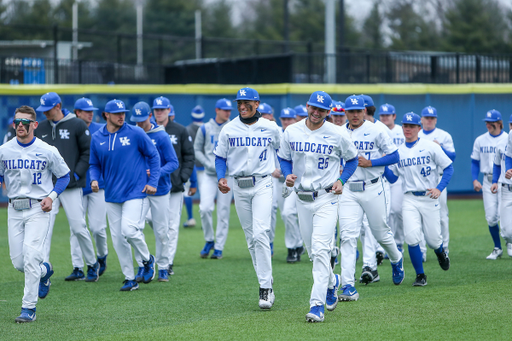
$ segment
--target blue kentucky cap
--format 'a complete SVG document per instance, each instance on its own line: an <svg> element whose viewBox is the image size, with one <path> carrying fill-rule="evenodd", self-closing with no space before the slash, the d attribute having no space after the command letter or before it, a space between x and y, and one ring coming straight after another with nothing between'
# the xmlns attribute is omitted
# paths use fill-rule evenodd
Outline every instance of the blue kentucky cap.
<svg viewBox="0 0 512 341"><path fill-rule="evenodd" d="M258 107L258 111L262 114L266 114L273 115L273 109L269 104L265 103L260 103L260 105Z"/></svg>
<svg viewBox="0 0 512 341"><path fill-rule="evenodd" d="M482 120L488 122L493 122L500 121L502 120L502 116L500 112L494 109L492 109L486 113L486 117Z"/></svg>
<svg viewBox="0 0 512 341"><path fill-rule="evenodd" d="M372 98L368 95L361 94L363 95L361 95L364 99L364 103L365 107L374 106L374 103Z"/></svg>
<svg viewBox="0 0 512 341"><path fill-rule="evenodd" d="M53 108L58 104L61 103L61 99L57 93L53 92L49 92L41 96L40 101L40 105L36 110L36 111L45 112Z"/></svg>
<svg viewBox="0 0 512 341"><path fill-rule="evenodd" d="M175 112L174 108L172 104L169 104L170 111L168 115L169 116L175 116Z"/></svg>
<svg viewBox="0 0 512 341"><path fill-rule="evenodd" d="M391 115L396 114L395 109L396 108L392 105L387 103L382 105L379 108L379 114L382 115Z"/></svg>
<svg viewBox="0 0 512 341"><path fill-rule="evenodd" d="M225 98L224 98L217 100L215 108L217 109L226 110L231 110L233 109L231 101Z"/></svg>
<svg viewBox="0 0 512 341"><path fill-rule="evenodd" d="M424 117L437 117L437 112L436 108L430 106L426 106L422 111L421 116Z"/></svg>
<svg viewBox="0 0 512 341"><path fill-rule="evenodd" d="M109 101L105 106L104 112L111 113L125 113L130 111L128 109L127 111L123 101L114 99L114 100Z"/></svg>
<svg viewBox="0 0 512 341"><path fill-rule="evenodd" d="M237 93L236 101L237 100L244 100L259 101L260 99L258 92L254 89L247 87L240 89Z"/></svg>
<svg viewBox="0 0 512 341"><path fill-rule="evenodd" d="M167 109L171 107L171 105L169 99L165 97L161 96L159 97L154 99L153 104L153 109Z"/></svg>
<svg viewBox="0 0 512 341"><path fill-rule="evenodd" d="M345 103L345 112L349 110L360 110L365 109L365 104L363 96L353 95L346 98Z"/></svg>
<svg viewBox="0 0 512 341"><path fill-rule="evenodd" d="M202 121L205 115L204 109L200 105L196 105L192 110L191 113L192 119L195 121Z"/></svg>
<svg viewBox="0 0 512 341"><path fill-rule="evenodd" d="M145 102L142 101L137 103L132 107L130 121L133 122L142 122L146 120L149 116L151 112L151 109L149 105Z"/></svg>
<svg viewBox="0 0 512 341"><path fill-rule="evenodd" d="M294 108L297 116L306 117L308 116L307 109L304 105L299 105Z"/></svg>
<svg viewBox="0 0 512 341"><path fill-rule="evenodd" d="M280 118L296 118L296 114L295 110L289 107L282 109L280 113Z"/></svg>
<svg viewBox="0 0 512 341"><path fill-rule="evenodd" d="M333 101L333 106L331 111L331 115L340 116L345 116L344 105L341 101Z"/></svg>
<svg viewBox="0 0 512 341"><path fill-rule="evenodd" d="M86 98L80 98L75 102L74 109L85 111L92 111L97 110L99 109L93 106L93 102L90 99Z"/></svg>
<svg viewBox="0 0 512 341"><path fill-rule="evenodd" d="M308 105L317 107L322 109L329 110L331 109L332 105L332 100L330 96L330 95L323 91L316 91L311 94L309 101L307 103Z"/></svg>
<svg viewBox="0 0 512 341"><path fill-rule="evenodd" d="M409 124L421 126L421 117L413 112L409 112L405 114L404 115L401 122L403 124Z"/></svg>

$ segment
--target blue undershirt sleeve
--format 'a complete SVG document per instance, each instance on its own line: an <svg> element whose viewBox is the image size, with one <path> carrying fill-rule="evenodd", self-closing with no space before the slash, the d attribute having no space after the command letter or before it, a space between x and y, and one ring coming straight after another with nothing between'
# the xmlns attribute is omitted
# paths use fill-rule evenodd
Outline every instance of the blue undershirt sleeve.
<svg viewBox="0 0 512 341"><path fill-rule="evenodd" d="M443 170L443 175L440 182L436 188L442 192L445 189L449 182L454 172L453 165L454 164L451 164Z"/></svg>
<svg viewBox="0 0 512 341"><path fill-rule="evenodd" d="M278 156L278 160L280 164L281 170L285 179L286 179L287 176L293 173L293 162L289 160L283 159Z"/></svg>
<svg viewBox="0 0 512 341"><path fill-rule="evenodd" d="M441 147L444 152L452 161L452 162L454 161L456 157L456 153L454 152L447 151L445 148Z"/></svg>
<svg viewBox="0 0 512 341"><path fill-rule="evenodd" d="M353 174L356 170L358 165L358 157L356 157L352 159L347 161L346 162L341 175L339 178L340 181L341 179L343 186Z"/></svg>
<svg viewBox="0 0 512 341"><path fill-rule="evenodd" d="M190 188L197 188L198 184L197 179L197 172L195 164L193 170L193 171L190 178L189 177L190 184Z"/></svg>
<svg viewBox="0 0 512 341"><path fill-rule="evenodd" d="M54 191L59 195L65 190L70 181L70 174L69 171L66 175L60 178L58 178L53 189L53 191Z"/></svg>
<svg viewBox="0 0 512 341"><path fill-rule="evenodd" d="M480 162L481 161L472 159L471 170L472 178L473 182L474 180L478 180L478 176L480 172Z"/></svg>
<svg viewBox="0 0 512 341"><path fill-rule="evenodd" d="M501 172L501 165L499 165L493 164L493 175L492 184L497 183L499 179Z"/></svg>
<svg viewBox="0 0 512 341"><path fill-rule="evenodd" d="M392 170L385 166L384 175L389 182L393 184L398 180L398 176L395 175Z"/></svg>
<svg viewBox="0 0 512 341"><path fill-rule="evenodd" d="M225 176L227 168L227 160L221 157L217 156L216 155L215 161L215 165L217 176L218 181L223 178L225 178Z"/></svg>
<svg viewBox="0 0 512 341"><path fill-rule="evenodd" d="M372 167L383 166L387 166L399 162L399 155L398 150L394 152L377 159L372 160L371 159Z"/></svg>

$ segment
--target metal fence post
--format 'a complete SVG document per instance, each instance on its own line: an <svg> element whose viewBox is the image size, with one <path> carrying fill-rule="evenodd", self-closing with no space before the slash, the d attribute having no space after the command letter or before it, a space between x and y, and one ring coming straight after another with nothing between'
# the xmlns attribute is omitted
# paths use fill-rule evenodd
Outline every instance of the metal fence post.
<svg viewBox="0 0 512 341"><path fill-rule="evenodd" d="M59 82L59 76L58 55L58 47L57 49L58 41L58 25L54 23L53 28L53 33L54 47L53 51L54 55L53 57L54 75L54 84L58 84Z"/></svg>
<svg viewBox="0 0 512 341"><path fill-rule="evenodd" d="M121 38L122 38L120 34L118 34L117 37L117 63L122 63L122 53Z"/></svg>
<svg viewBox="0 0 512 341"><path fill-rule="evenodd" d="M481 74L480 76L481 63L480 56L478 56L478 55L474 57L476 57L475 74L475 82L478 83L480 82Z"/></svg>
<svg viewBox="0 0 512 341"><path fill-rule="evenodd" d="M430 57L431 61L431 75L430 79L431 83L436 83L437 81L437 56L432 56Z"/></svg>
<svg viewBox="0 0 512 341"><path fill-rule="evenodd" d="M460 82L460 56L458 52L456 55L456 83L459 84Z"/></svg>
<svg viewBox="0 0 512 341"><path fill-rule="evenodd" d="M308 55L307 56L307 69L308 79L308 83L311 83L312 81L313 63L312 58L313 47L311 41L308 41L307 46Z"/></svg>

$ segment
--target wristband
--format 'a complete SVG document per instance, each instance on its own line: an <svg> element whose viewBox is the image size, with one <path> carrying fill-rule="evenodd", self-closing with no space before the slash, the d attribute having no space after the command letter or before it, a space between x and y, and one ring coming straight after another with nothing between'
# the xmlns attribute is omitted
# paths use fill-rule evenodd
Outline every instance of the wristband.
<svg viewBox="0 0 512 341"><path fill-rule="evenodd" d="M53 200L51 201L55 201L56 198L57 200L58 194L54 191L53 191L47 196Z"/></svg>
<svg viewBox="0 0 512 341"><path fill-rule="evenodd" d="M343 187L344 183L342 179L341 178L341 177L337 179L341 182L341 183Z"/></svg>

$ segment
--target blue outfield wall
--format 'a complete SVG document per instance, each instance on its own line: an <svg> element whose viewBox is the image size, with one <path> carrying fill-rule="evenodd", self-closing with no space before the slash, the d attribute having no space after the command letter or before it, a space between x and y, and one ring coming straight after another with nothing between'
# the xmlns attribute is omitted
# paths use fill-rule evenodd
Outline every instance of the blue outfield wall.
<svg viewBox="0 0 512 341"><path fill-rule="evenodd" d="M448 187L449 193L473 193L470 156L475 138L487 131L483 119L488 110L495 109L501 112L504 119L504 129L508 132L509 117L512 113L512 84L492 85L487 84L441 85L408 84L390 85L381 84L371 85L325 85L279 84L254 86L260 93L261 101L270 104L274 109L276 118L282 108L305 104L312 92L318 90L326 91L336 100L344 100L348 95L364 93L372 96L376 106L386 103L394 105L397 111L397 124L403 114L410 111L418 113L427 105L436 106L438 113L438 127L448 131L453 137L457 155L454 165L455 173ZM116 98L124 101L128 108L140 101L146 101L151 105L154 98L163 95L169 98L176 111L176 121L186 126L191 123L190 109L199 104L204 107L206 114L205 121L215 116L214 103L220 98L234 99L238 89L244 86L221 85L141 86L67 85L45 86L18 86L0 85L0 122L2 131L6 132L8 122L17 107L23 105L38 106L40 96L49 91L55 91L60 94L65 108L72 110L75 101L82 97L89 97L98 108L97 119L101 121L100 114L107 101ZM44 115L38 113L38 120L45 120ZM232 116L236 114L235 109Z"/></svg>

